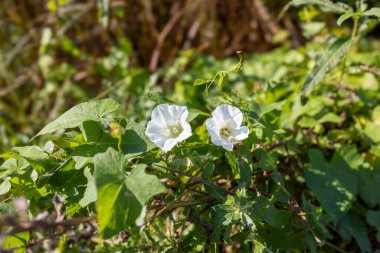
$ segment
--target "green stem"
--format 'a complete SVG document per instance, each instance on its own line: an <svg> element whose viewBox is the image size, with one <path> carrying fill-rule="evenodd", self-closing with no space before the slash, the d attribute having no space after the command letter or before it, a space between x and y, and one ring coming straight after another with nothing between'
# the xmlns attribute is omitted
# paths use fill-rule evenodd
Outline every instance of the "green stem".
<svg viewBox="0 0 380 253"><path fill-rule="evenodd" d="M356 38L358 29L358 25L359 17L360 16L356 15L353 17L354 21L354 25L353 30L351 36L352 41L354 42Z"/></svg>
<svg viewBox="0 0 380 253"><path fill-rule="evenodd" d="M121 146L122 142L122 138L120 136L118 139L118 148L119 152L122 152Z"/></svg>
<svg viewBox="0 0 380 253"><path fill-rule="evenodd" d="M359 16L360 18L359 14L357 14L353 16L353 18L354 24L351 36L352 44L352 45L356 43L357 34L358 30ZM339 83L341 83L342 80L344 76L346 67L346 60L347 56L345 56L343 60L342 69Z"/></svg>

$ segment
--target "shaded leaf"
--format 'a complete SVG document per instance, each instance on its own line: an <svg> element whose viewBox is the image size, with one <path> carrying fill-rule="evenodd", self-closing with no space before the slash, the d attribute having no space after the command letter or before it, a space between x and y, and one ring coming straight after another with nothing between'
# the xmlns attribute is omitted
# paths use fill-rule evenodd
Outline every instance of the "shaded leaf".
<svg viewBox="0 0 380 253"><path fill-rule="evenodd" d="M358 190L359 188L359 193L361 197L369 207L374 207L378 204L380 204L380 186L379 188L380 182L380 164L375 164L374 168L373 169L367 168L361 168L360 172L359 183Z"/></svg>
<svg viewBox="0 0 380 253"><path fill-rule="evenodd" d="M355 15L356 14L352 12L348 12L343 14L338 18L337 22L338 26L342 26L340 25L346 20Z"/></svg>
<svg viewBox="0 0 380 253"><path fill-rule="evenodd" d="M355 199L358 192L358 170L363 161L363 159L357 152L354 146L344 146L336 151L329 165L322 154L319 150L314 149L310 149L308 153L311 164L306 167L305 174L306 183L313 192L327 213L336 221L346 213Z"/></svg>
<svg viewBox="0 0 380 253"><path fill-rule="evenodd" d="M23 147L16 147L12 149L14 151L20 156L26 160L36 171L40 174L46 171L50 168L51 165L50 156L40 148L37 146L27 146Z"/></svg>
<svg viewBox="0 0 380 253"><path fill-rule="evenodd" d="M352 212L349 212L348 214L344 216L340 222L340 224L343 228L347 230L350 235L354 237L358 244L361 250L361 252L372 252L371 245L370 241L369 240L366 227L358 215Z"/></svg>
<svg viewBox="0 0 380 253"><path fill-rule="evenodd" d="M144 164L138 164L134 170L130 174L127 178L126 183L128 188L136 197L139 201L141 205L145 205L150 198L158 194L163 192L166 188L162 185L157 177L153 175L145 174L145 170L147 166Z"/></svg>

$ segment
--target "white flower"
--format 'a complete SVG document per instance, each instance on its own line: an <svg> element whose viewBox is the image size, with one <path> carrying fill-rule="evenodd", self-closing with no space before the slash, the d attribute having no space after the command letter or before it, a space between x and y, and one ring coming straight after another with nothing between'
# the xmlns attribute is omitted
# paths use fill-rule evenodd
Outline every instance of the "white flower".
<svg viewBox="0 0 380 253"><path fill-rule="evenodd" d="M165 104L161 104L156 107L152 112L151 119L148 123L147 128L145 133L152 142L157 146L162 149L165 153L169 151L178 143L190 137L192 133L190 124L186 121L189 113L186 106L181 106Z"/></svg>
<svg viewBox="0 0 380 253"><path fill-rule="evenodd" d="M249 133L249 129L245 126L241 126L243 119L243 115L241 111L237 108L233 106L225 104L222 104L215 109L212 113L213 117L206 120L206 126L209 133L211 137L211 142L217 146L221 146L225 149L231 151L233 150L233 142L236 141L242 140L248 137Z"/></svg>

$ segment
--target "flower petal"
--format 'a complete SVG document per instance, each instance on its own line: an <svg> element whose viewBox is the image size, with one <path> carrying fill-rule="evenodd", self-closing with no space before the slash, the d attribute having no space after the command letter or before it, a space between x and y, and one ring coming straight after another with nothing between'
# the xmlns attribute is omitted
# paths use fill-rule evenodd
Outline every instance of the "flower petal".
<svg viewBox="0 0 380 253"><path fill-rule="evenodd" d="M225 104L222 104L215 108L215 109L212 113L213 116L218 123L222 124L230 120L232 120L236 125L233 127L239 127L241 124L243 120L243 115L241 111L237 108L233 106Z"/></svg>
<svg viewBox="0 0 380 253"><path fill-rule="evenodd" d="M178 142L177 138L169 138L171 139L167 139L164 144L164 147L162 149L165 153L171 150Z"/></svg>
<svg viewBox="0 0 380 253"><path fill-rule="evenodd" d="M215 118L210 118L206 120L206 126L207 130L209 133L211 137L211 141L213 142L221 138L219 134L219 130L220 131L216 121Z"/></svg>
<svg viewBox="0 0 380 253"><path fill-rule="evenodd" d="M151 120L148 124L145 132L148 137L154 144L160 148L165 152L169 151L179 142L184 140L188 138L192 135L191 126L187 121L188 111L186 106L181 106L165 104L161 104L156 107L152 112ZM173 127L177 127L180 125L183 130L176 138L173 138L173 134L172 131Z"/></svg>
<svg viewBox="0 0 380 253"><path fill-rule="evenodd" d="M145 131L147 135L150 134L155 134L168 137L169 135L170 137L170 131L165 123L163 125L161 121L155 121L151 120L150 122L149 120L147 127L146 131Z"/></svg>
<svg viewBox="0 0 380 253"><path fill-rule="evenodd" d="M169 111L168 111L172 118L177 122L181 120L182 119L182 115L185 115L185 121L186 121L188 113L186 106L169 105Z"/></svg>
<svg viewBox="0 0 380 253"><path fill-rule="evenodd" d="M241 127L236 129L233 129L232 131L232 135L235 140L242 140L246 139L249 135L249 131L248 127L244 126Z"/></svg>
<svg viewBox="0 0 380 253"><path fill-rule="evenodd" d="M228 142L227 142L221 146L223 147L223 148L229 151L233 151L233 144Z"/></svg>

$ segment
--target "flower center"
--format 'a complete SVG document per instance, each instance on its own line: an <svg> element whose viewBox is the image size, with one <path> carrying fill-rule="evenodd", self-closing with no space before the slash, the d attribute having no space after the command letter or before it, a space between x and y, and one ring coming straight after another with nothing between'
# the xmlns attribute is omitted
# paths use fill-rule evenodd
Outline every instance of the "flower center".
<svg viewBox="0 0 380 253"><path fill-rule="evenodd" d="M173 125L175 126L171 126L170 129L170 133L171 137L178 137L181 133L183 130L183 128L179 125Z"/></svg>
<svg viewBox="0 0 380 253"><path fill-rule="evenodd" d="M225 128L221 128L220 131L220 136L225 139L227 139L229 136L230 138L231 132L230 128L224 127Z"/></svg>

